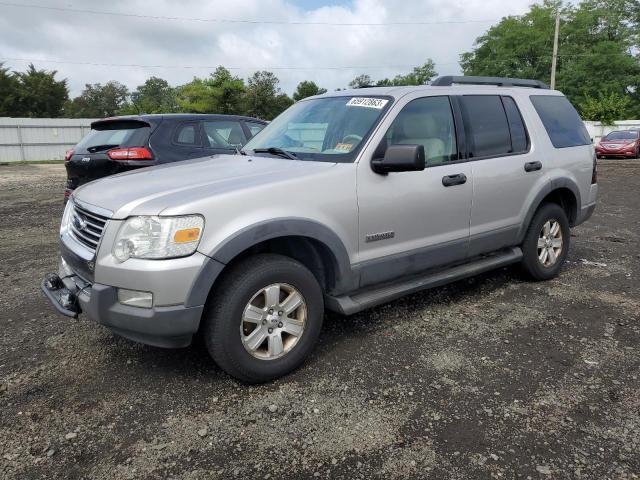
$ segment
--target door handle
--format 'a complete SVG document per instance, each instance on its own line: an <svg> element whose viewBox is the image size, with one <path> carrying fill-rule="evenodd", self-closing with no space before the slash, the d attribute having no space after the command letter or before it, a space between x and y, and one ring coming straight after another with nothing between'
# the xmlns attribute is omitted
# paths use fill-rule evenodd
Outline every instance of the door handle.
<svg viewBox="0 0 640 480"><path fill-rule="evenodd" d="M528 172L537 171L542 169L542 163L539 161L532 161L534 162L529 162L525 163L524 168L526 172Z"/></svg>
<svg viewBox="0 0 640 480"><path fill-rule="evenodd" d="M442 177L442 182L443 186L448 187L452 186L459 185L466 183L467 179L466 175L465 175L461 173L459 174L450 175Z"/></svg>

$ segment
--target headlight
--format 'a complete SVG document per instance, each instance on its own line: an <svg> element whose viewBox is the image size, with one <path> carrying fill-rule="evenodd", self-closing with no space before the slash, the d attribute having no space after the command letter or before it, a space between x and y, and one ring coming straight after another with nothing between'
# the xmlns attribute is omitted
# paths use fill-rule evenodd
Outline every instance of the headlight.
<svg viewBox="0 0 640 480"><path fill-rule="evenodd" d="M69 228L71 217L71 213L73 209L73 202L70 198L66 204L62 218L60 228L60 234L66 233Z"/></svg>
<svg viewBox="0 0 640 480"><path fill-rule="evenodd" d="M130 258L151 259L163 259L187 256L194 253L199 243L204 226L204 221L202 217L195 215L190 216L170 217L142 216L132 217L126 220L117 234L112 252L117 261L123 262Z"/></svg>

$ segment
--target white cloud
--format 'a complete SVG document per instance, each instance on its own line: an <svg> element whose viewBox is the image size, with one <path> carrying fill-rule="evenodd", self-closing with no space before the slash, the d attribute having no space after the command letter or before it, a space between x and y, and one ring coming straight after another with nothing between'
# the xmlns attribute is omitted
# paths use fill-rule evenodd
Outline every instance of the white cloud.
<svg viewBox="0 0 640 480"><path fill-rule="evenodd" d="M114 79L134 88L152 74L165 78L173 84L185 83L194 76L207 76L214 68L181 68L185 66L234 67L234 73L245 78L258 68L281 67L299 67L305 70L272 69L280 79L282 89L291 94L298 82L308 78L329 89L344 87L357 74L366 73L375 78L391 77L410 70L409 66L422 64L428 57L433 59L440 74L459 73L459 54L470 49L474 40L490 26L492 22L389 26L347 26L258 24L150 19L4 6L0 4L0 57L7 57L95 63L174 66L178 68L145 68L34 62L38 68L56 69L69 80L72 95L77 95L86 83L104 82ZM177 2L168 0L116 0L109 2L87 0L43 5L157 16L302 22L371 23L419 21L429 22L498 19L505 15L525 13L531 0L451 0L418 0L408 1L356 0L344 6L326 6L307 11L286 0L193 0ZM25 69L27 62L9 60L5 64L16 70ZM320 68L343 66L370 67L392 66L388 68L362 68L330 70Z"/></svg>

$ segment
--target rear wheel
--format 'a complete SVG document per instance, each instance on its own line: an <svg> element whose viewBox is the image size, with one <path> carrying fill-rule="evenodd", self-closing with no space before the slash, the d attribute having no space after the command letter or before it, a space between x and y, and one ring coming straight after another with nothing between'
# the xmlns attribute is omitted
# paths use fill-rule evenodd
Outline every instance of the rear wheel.
<svg viewBox="0 0 640 480"><path fill-rule="evenodd" d="M248 383L261 383L283 376L298 367L312 350L320 333L323 317L323 301L321 288L313 274L302 264L288 257L272 254L261 254L247 258L231 268L219 284L208 305L203 332L208 352L222 369L239 380Z"/></svg>
<svg viewBox="0 0 640 480"><path fill-rule="evenodd" d="M523 252L522 267L529 276L536 280L546 280L556 277L566 259L570 243L570 228L566 213L559 205L550 203L541 206L534 216L527 232L522 246Z"/></svg>

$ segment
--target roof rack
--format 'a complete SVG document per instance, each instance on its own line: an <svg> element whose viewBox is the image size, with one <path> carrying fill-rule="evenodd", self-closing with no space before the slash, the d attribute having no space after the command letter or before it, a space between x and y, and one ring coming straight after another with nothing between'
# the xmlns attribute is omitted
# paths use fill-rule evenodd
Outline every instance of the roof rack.
<svg viewBox="0 0 640 480"><path fill-rule="evenodd" d="M544 89L549 89L548 85L538 80L524 79L501 77L469 76L440 76L431 83L432 86L450 86L454 84L490 85L493 85L507 87L524 87Z"/></svg>

